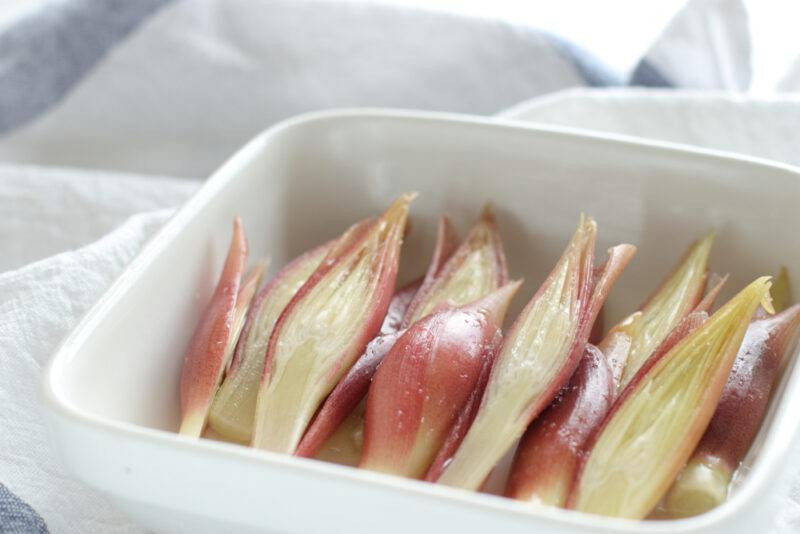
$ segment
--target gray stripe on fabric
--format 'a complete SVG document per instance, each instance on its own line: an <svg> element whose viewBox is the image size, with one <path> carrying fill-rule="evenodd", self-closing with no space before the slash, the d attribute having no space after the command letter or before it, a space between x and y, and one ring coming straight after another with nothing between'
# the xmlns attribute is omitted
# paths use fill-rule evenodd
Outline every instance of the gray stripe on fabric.
<svg viewBox="0 0 800 534"><path fill-rule="evenodd" d="M662 73L647 60L644 59L639 62L631 76L628 85L632 86L651 87L674 87L674 84L669 81Z"/></svg>
<svg viewBox="0 0 800 534"><path fill-rule="evenodd" d="M28 505L0 483L0 534L47 534L49 531L42 517Z"/></svg>
<svg viewBox="0 0 800 534"><path fill-rule="evenodd" d="M0 33L0 133L21 125L45 111L62 99L77 82L116 44L158 9L173 0L52 0L38 9L27 14Z"/></svg>
<svg viewBox="0 0 800 534"><path fill-rule="evenodd" d="M557 50L569 61L570 61L589 86L598 87L619 86L624 84L623 78L586 50L573 43L555 35L543 31L543 34L553 46Z"/></svg>

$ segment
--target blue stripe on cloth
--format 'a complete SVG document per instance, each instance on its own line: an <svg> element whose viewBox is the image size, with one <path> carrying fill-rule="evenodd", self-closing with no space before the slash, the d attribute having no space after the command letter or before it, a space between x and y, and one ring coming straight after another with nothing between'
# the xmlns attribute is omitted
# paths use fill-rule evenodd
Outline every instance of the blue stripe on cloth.
<svg viewBox="0 0 800 534"><path fill-rule="evenodd" d="M172 0L51 0L50 4L29 13L0 33L0 133L29 121L61 100L78 81L118 42L125 37L150 15Z"/></svg>
<svg viewBox="0 0 800 534"><path fill-rule="evenodd" d="M1 482L0 485L0 534L47 534L49 531L42 517L27 504L21 500L7 489Z"/></svg>
<svg viewBox="0 0 800 534"><path fill-rule="evenodd" d="M579 46L558 36L543 31L543 34L553 46L564 57L573 65L589 86L594 87L598 87L619 86L624 84L623 78L590 53Z"/></svg>
<svg viewBox="0 0 800 534"><path fill-rule="evenodd" d="M667 79L663 74L646 59L642 59L638 64L632 74L628 85L632 86L651 87L674 87L674 84Z"/></svg>

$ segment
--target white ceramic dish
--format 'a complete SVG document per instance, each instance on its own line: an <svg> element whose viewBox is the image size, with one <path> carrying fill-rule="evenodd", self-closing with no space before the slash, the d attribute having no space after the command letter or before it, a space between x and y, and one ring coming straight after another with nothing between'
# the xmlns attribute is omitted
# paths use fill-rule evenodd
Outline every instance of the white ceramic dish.
<svg viewBox="0 0 800 534"><path fill-rule="evenodd" d="M252 257L270 254L274 267L342 230L352 221L380 210L400 191L416 190L422 193L411 210L415 227L406 244L406 273L421 272L429 254L436 215L447 210L463 230L487 199L495 203L513 275L527 278L517 306L531 295L573 231L580 210L598 219L602 247L625 240L640 246L639 254L612 295L610 310L616 316L636 305L692 239L713 226L719 230L711 267L732 272L730 293L758 274L774 272L780 262L792 266L794 280L800 277L796 231L799 221L800 175L789 167L657 144L643 144L489 119L425 113L344 111L308 115L281 123L255 138L227 162L151 242L63 344L46 373L44 389L52 430L64 461L78 477L109 494L133 519L158 532L402 533L459 531L464 533L705 532L724 533L765 531L776 508L769 491L800 423L789 409L800 405L800 366L795 362L783 377L763 429L746 462L751 467L726 504L707 514L687 520L634 522L533 507L499 497L473 493L206 440L195 441L173 433L178 421L178 379L184 347L221 266L234 214L241 214L250 238Z"/></svg>

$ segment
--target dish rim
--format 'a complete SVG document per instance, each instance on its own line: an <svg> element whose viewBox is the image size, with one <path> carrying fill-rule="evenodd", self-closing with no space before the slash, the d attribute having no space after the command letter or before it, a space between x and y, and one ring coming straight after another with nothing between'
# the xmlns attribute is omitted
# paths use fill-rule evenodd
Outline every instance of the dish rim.
<svg viewBox="0 0 800 534"><path fill-rule="evenodd" d="M72 330L55 351L43 374L42 389L44 406L54 414L75 423L131 439L144 440L157 446L190 447L234 461L254 461L272 468L300 470L312 475L342 477L389 490L411 492L421 496L448 500L453 504L477 506L488 511L520 514L537 519L556 521L574 526L632 532L698 531L725 522L746 511L747 505L766 495L768 481L786 456L798 430L788 428L787 413L792 395L800 401L800 364L794 366L774 415L774 420L785 424L768 430L756 461L743 483L727 501L713 510L692 518L639 521L607 517L567 510L533 506L506 498L463 490L286 455L256 450L244 446L182 436L176 433L117 420L89 412L72 403L58 381L71 361L112 308L136 282L157 257L183 230L201 208L209 201L268 145L271 138L309 123L342 120L381 120L385 119L446 124L453 127L485 127L529 132L596 143L659 151L679 157L692 157L751 165L792 174L800 180L800 168L763 158L663 141L518 120L512 117L487 117L453 113L380 108L345 108L304 113L276 123L256 135L235 152L210 176L193 196L168 219Z"/></svg>

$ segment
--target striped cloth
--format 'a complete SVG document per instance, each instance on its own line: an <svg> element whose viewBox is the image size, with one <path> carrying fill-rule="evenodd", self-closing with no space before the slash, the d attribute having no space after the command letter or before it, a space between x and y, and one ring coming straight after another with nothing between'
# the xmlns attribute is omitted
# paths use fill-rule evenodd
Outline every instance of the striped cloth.
<svg viewBox="0 0 800 534"><path fill-rule="evenodd" d="M357 3L310 0L277 0L255 3L248 0L62 0L7 29L0 39L0 161L70 166L193 177L205 176L242 143L269 124L309 110L354 106L385 106L485 114L493 113L528 98L570 87L622 85L623 77L557 36L500 21L394 7L381 3Z"/></svg>
<svg viewBox="0 0 800 534"><path fill-rule="evenodd" d="M0 485L0 532L7 534L46 534L48 530L43 519L27 504L21 500L14 494L9 491L1 482Z"/></svg>

